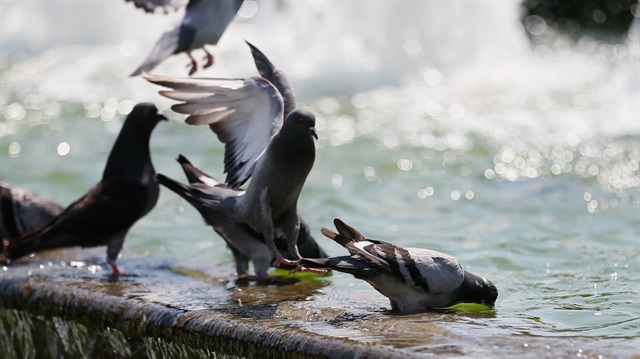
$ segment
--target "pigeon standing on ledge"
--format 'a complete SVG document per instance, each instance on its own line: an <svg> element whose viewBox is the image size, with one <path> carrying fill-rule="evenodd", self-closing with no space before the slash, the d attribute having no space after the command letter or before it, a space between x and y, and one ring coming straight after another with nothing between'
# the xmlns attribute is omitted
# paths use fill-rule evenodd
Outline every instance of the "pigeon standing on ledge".
<svg viewBox="0 0 640 359"><path fill-rule="evenodd" d="M183 102L172 106L173 111L189 115L185 122L192 125L208 125L225 145L225 171L227 175L226 182L229 187L214 187L210 192L211 198L207 200L207 206L224 214L234 221L247 224L255 231L263 235L269 248L276 259L274 266L282 264L295 265L301 257L296 244L300 227L297 203L302 188L315 160L315 116L309 109L284 107L294 105L296 100L289 97L293 92L288 81L271 80L264 77L256 77L245 79L199 79L170 77L145 74L145 78L151 82L174 90L160 92L163 96ZM287 242L288 250L294 261L285 258L279 253L274 238L281 233ZM243 195L238 195L237 188L251 177L251 181ZM266 61L261 61L259 65L273 65L260 53ZM285 90L278 87L287 86Z"/></svg>
<svg viewBox="0 0 640 359"><path fill-rule="evenodd" d="M336 218L334 224L339 233L334 232L326 228L322 228L322 234L349 250L350 255L330 258L303 258L299 263L303 266L330 269L351 274L358 278L366 281L382 294L389 298L392 309L407 313L423 311L430 308L443 308L462 302L483 304L493 307L498 295L497 288L489 281L484 278L465 271L457 260L452 256L432 250L417 248L402 248L386 242L368 239L353 228Z"/></svg>
<svg viewBox="0 0 640 359"><path fill-rule="evenodd" d="M153 12L157 9L163 9L166 13L169 8L175 10L185 7L185 13L180 24L176 25L165 32L158 40L145 60L130 76L136 76L144 72L150 71L171 55L185 52L191 60L189 75L193 75L198 69L198 64L191 54L193 50L200 48L206 53L204 68L210 67L214 61L213 55L204 48L206 44L216 44L236 15L244 0L125 0L133 2L136 7L141 8L148 12Z"/></svg>
<svg viewBox="0 0 640 359"><path fill-rule="evenodd" d="M190 185L185 185L161 174L157 175L159 183L165 186L183 198L199 211L207 224L211 226L226 242L234 257L237 275L242 276L247 275L249 259L253 262L255 275L259 280L268 278L267 272L274 259L262 235L251 229L248 225L229 220L227 216L220 212L207 207L204 200L208 197L211 190L216 187L227 187L194 166L181 154L177 159L184 171ZM310 233L310 229L305 221L300 217L300 229L297 242L301 255L305 257L327 257L326 253L321 249ZM286 241L281 237L275 237L276 244L281 251L286 249ZM245 191L237 189L239 195Z"/></svg>
<svg viewBox="0 0 640 359"><path fill-rule="evenodd" d="M11 185L3 181L0 181L0 240L9 240L18 238L47 224L60 213L61 213L64 207L35 195L22 188Z"/></svg>
<svg viewBox="0 0 640 359"><path fill-rule="evenodd" d="M49 223L40 229L14 241L5 240L4 256L11 260L36 252L47 249L76 246L89 247L107 245L107 262L117 277L121 274L116 264L117 257L122 247L127 233L132 226L155 206L159 195L159 188L150 156L149 143L151 133L160 120L166 120L153 104L144 103L136 105L126 119L109 156L101 181L82 197L71 204Z"/></svg>

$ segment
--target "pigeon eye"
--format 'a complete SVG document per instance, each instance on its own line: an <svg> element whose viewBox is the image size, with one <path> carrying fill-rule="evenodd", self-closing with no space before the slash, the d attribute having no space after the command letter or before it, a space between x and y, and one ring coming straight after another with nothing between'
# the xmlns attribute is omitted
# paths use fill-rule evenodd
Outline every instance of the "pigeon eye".
<svg viewBox="0 0 640 359"><path fill-rule="evenodd" d="M304 123L304 119L303 118L299 118L298 121L300 123Z"/></svg>

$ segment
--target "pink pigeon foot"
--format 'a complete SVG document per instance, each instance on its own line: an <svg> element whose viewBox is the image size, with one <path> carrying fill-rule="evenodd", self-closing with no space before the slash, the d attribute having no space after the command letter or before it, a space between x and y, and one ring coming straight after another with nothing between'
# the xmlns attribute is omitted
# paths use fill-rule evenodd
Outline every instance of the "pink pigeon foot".
<svg viewBox="0 0 640 359"><path fill-rule="evenodd" d="M189 76L191 76L197 71L198 67L196 60L194 59L190 53L188 53L188 55L191 60L190 64L187 65L187 67L190 67Z"/></svg>
<svg viewBox="0 0 640 359"><path fill-rule="evenodd" d="M204 69L211 67L214 63L214 58L212 54L210 54L204 47L202 48L206 55L206 56L202 59L207 61L205 63L203 66Z"/></svg>
<svg viewBox="0 0 640 359"><path fill-rule="evenodd" d="M305 267L298 265L298 266L291 270L289 274L293 274L297 272L307 272L317 274L326 274L327 272L328 271L324 269L314 268Z"/></svg>
<svg viewBox="0 0 640 359"><path fill-rule="evenodd" d="M107 263L111 266L112 270L114 276L119 277L121 276L121 273L116 263L110 259L107 259Z"/></svg>

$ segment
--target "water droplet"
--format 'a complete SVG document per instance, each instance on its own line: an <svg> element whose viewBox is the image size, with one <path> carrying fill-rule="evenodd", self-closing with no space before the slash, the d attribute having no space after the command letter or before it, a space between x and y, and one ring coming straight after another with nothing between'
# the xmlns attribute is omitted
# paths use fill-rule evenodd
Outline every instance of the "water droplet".
<svg viewBox="0 0 640 359"><path fill-rule="evenodd" d="M26 111L22 104L15 102L6 107L4 113L7 119L13 120L16 121L22 120L25 116L26 115Z"/></svg>
<svg viewBox="0 0 640 359"><path fill-rule="evenodd" d="M13 142L9 144L8 150L9 154L11 157L15 157L18 156L19 152L20 152L21 148L20 144L17 142Z"/></svg>
<svg viewBox="0 0 640 359"><path fill-rule="evenodd" d="M484 173L485 178L489 179L493 179L495 176L495 172L491 169L486 169Z"/></svg>
<svg viewBox="0 0 640 359"><path fill-rule="evenodd" d="M335 188L339 188L341 187L343 183L343 179L342 175L338 174L334 174L331 179L331 185Z"/></svg>
<svg viewBox="0 0 640 359"><path fill-rule="evenodd" d="M421 51L422 46L418 40L414 39L409 39L404 42L403 47L405 52L409 55L416 55L420 53Z"/></svg>
<svg viewBox="0 0 640 359"><path fill-rule="evenodd" d="M434 69L431 69L424 72L424 79L427 84L434 86L440 84L442 78L441 74L438 70Z"/></svg>
<svg viewBox="0 0 640 359"><path fill-rule="evenodd" d="M397 161L397 166L400 170L404 171L408 171L412 169L413 165L412 161L408 159L401 159Z"/></svg>
<svg viewBox="0 0 640 359"><path fill-rule="evenodd" d="M57 147L57 152L59 156L65 156L69 154L70 152L70 147L69 143L65 142L61 142Z"/></svg>
<svg viewBox="0 0 640 359"><path fill-rule="evenodd" d="M530 15L525 18L525 27L529 33L535 36L542 35L546 30L547 26L545 21L542 17L535 15Z"/></svg>
<svg viewBox="0 0 640 359"><path fill-rule="evenodd" d="M461 198L459 197L461 196L459 191L452 191L451 194L451 199L455 201L457 201Z"/></svg>

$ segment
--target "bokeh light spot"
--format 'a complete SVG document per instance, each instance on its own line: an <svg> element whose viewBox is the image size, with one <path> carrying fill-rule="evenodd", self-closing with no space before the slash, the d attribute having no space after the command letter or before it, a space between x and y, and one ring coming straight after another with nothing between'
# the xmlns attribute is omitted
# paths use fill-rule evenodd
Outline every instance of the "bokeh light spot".
<svg viewBox="0 0 640 359"><path fill-rule="evenodd" d="M57 147L57 151L58 155L63 156L65 156L70 153L70 147L69 143L65 142L61 142Z"/></svg>

